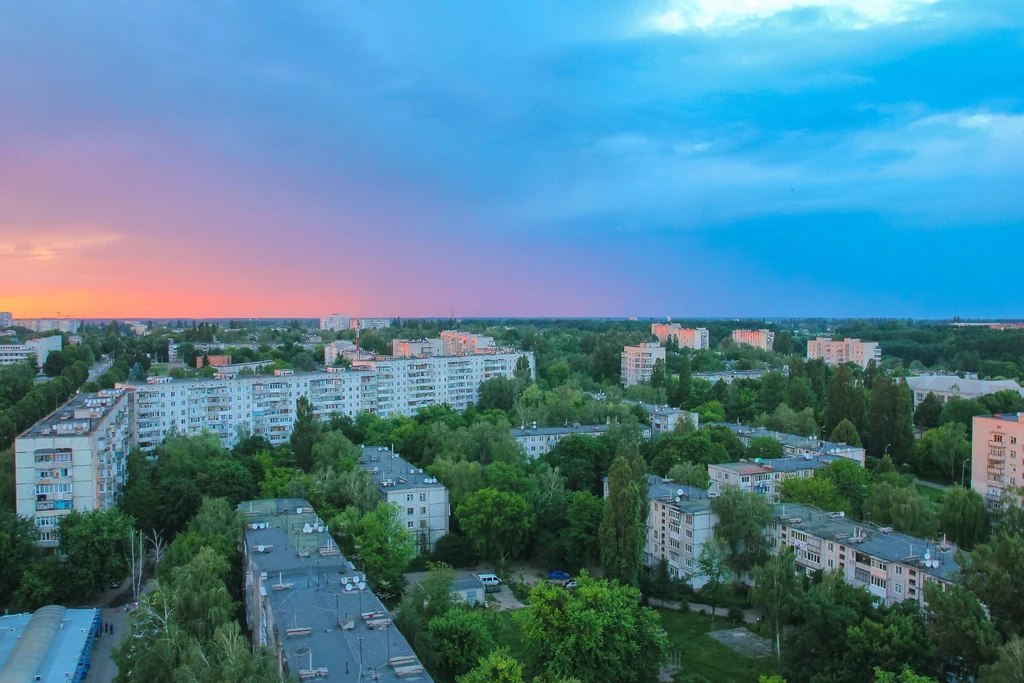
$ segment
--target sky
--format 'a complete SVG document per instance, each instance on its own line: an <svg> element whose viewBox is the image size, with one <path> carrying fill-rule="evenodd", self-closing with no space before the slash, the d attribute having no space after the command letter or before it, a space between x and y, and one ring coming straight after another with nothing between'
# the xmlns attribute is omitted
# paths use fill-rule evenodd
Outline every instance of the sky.
<svg viewBox="0 0 1024 683"><path fill-rule="evenodd" d="M5 2L0 23L0 308L23 317L312 317L337 312L358 316L766 316L1024 317L1024 286L1015 255L1024 236L1024 2L1013 0L522 0L516 2L353 0L70 0L61 3Z"/></svg>

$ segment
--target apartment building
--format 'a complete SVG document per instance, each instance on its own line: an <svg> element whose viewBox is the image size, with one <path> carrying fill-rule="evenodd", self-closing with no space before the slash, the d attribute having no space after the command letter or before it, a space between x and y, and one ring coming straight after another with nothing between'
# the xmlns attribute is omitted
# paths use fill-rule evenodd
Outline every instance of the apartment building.
<svg viewBox="0 0 1024 683"><path fill-rule="evenodd" d="M735 344L740 345L749 345L767 351L772 351L774 346L775 333L766 329L754 330L737 329L732 332L732 339Z"/></svg>
<svg viewBox="0 0 1024 683"><path fill-rule="evenodd" d="M655 362L660 359L664 362L666 357L665 349L657 342L642 342L637 346L625 346L621 356L621 382L625 388L640 383L650 381Z"/></svg>
<svg viewBox="0 0 1024 683"><path fill-rule="evenodd" d="M689 329L685 328L680 328L673 331L670 335L675 341L679 348L688 348L697 350L710 348L710 339L708 329L704 328Z"/></svg>
<svg viewBox="0 0 1024 683"><path fill-rule="evenodd" d="M658 341L661 343L666 343L674 331L682 327L676 323L651 323L651 334L657 337Z"/></svg>
<svg viewBox="0 0 1024 683"><path fill-rule="evenodd" d="M539 457L547 453L566 437L575 434L594 437L599 436L607 431L609 426L605 424L599 425L576 425L564 427L538 427L535 421L531 427L515 428L511 429L511 435L524 449L530 459Z"/></svg>
<svg viewBox="0 0 1024 683"><path fill-rule="evenodd" d="M833 462L843 459L839 456L831 455L812 456L806 455L802 457L771 459L759 459L708 465L710 480L709 493L711 497L718 497L726 486L734 486L745 492L763 495L773 502L778 500L782 481L790 477L807 478L814 476L815 471L823 469Z"/></svg>
<svg viewBox="0 0 1024 683"><path fill-rule="evenodd" d="M212 378L173 379L169 377L152 377L144 382L124 382L116 386L128 391L134 409L132 426L136 441L144 450L152 450L172 431L188 436L210 431L216 433L227 448L236 442L239 429L267 438L274 445L290 439L298 399L303 396L309 399L317 416L324 421L333 413L354 417L363 412L375 412L384 416L399 415L413 416L420 407L443 404L462 410L477 401L480 383L495 376L513 377L518 358L526 355L533 373L535 367L532 353L516 353L419 359L401 359L364 361L352 369L331 368L329 372L294 372L290 370L277 370L271 375L237 375L233 373L219 373Z"/></svg>
<svg viewBox="0 0 1024 683"><path fill-rule="evenodd" d="M955 561L956 546L949 544L939 544L896 532L889 527L880 527L845 518L841 513L832 513L802 504L776 504L773 522L768 530L768 536L775 553L785 546L794 548L798 570L807 573L839 569L848 584L866 589L878 603L888 605L907 600L924 601L924 586L935 582L945 591L952 585L959 568Z"/></svg>
<svg viewBox="0 0 1024 683"><path fill-rule="evenodd" d="M8 325L22 327L34 332L42 333L40 332L58 331L64 333L77 333L81 326L81 320L63 319L13 319Z"/></svg>
<svg viewBox="0 0 1024 683"><path fill-rule="evenodd" d="M232 365L232 356L228 355L205 354L196 357L196 368L200 369L206 365L213 367L226 367Z"/></svg>
<svg viewBox="0 0 1024 683"><path fill-rule="evenodd" d="M1015 380L983 380L968 378L961 378L955 375L931 375L927 376L906 377L906 380L913 393L915 409L926 397L928 393L934 393L941 404L946 404L951 398L974 399L1001 391L1014 391L1024 396L1024 390Z"/></svg>
<svg viewBox="0 0 1024 683"><path fill-rule="evenodd" d="M81 511L111 509L124 482L126 472L125 459L131 445L131 403L124 391L114 389L77 395L57 410L18 436L15 442L15 470L17 511L20 516L34 518L40 544L51 548L57 546L56 529L59 519L73 509Z"/></svg>
<svg viewBox="0 0 1024 683"><path fill-rule="evenodd" d="M428 356L455 355L445 353L445 343L443 339L439 338L437 339L422 339L416 340L396 339L392 340L392 356L395 358L410 358Z"/></svg>
<svg viewBox="0 0 1024 683"><path fill-rule="evenodd" d="M320 329L331 331L345 331L351 329L351 320L349 316L336 313L326 316L320 318Z"/></svg>
<svg viewBox="0 0 1024 683"><path fill-rule="evenodd" d="M648 411L649 416L651 423L651 435L654 436L665 433L674 431L678 424L684 420L689 421L694 429L699 428L699 416L698 414L667 406L660 406Z"/></svg>
<svg viewBox="0 0 1024 683"><path fill-rule="evenodd" d="M0 327L8 327L12 326L13 317L10 312L6 312L0 311Z"/></svg>
<svg viewBox="0 0 1024 683"><path fill-rule="evenodd" d="M874 360L877 366L881 364L881 348L877 342L864 342L858 339L833 340L827 337L818 337L814 340L808 341L807 360L822 359L829 365L836 366L851 362L865 369L869 362Z"/></svg>
<svg viewBox="0 0 1024 683"><path fill-rule="evenodd" d="M1021 450L1024 443L1024 420L1021 413L1000 415L978 416L973 417L971 485L985 500L990 508L1000 504L1005 486L1024 486L1024 455Z"/></svg>
<svg viewBox="0 0 1024 683"><path fill-rule="evenodd" d="M438 539L448 533L450 513L449 492L437 479L425 474L423 470L414 467L388 447L374 446L363 446L359 463L362 468L369 473L379 489L382 501L397 505L401 511L401 515L407 529L417 540L417 548L420 553L432 551Z"/></svg>
<svg viewBox="0 0 1024 683"><path fill-rule="evenodd" d="M343 683L414 681L433 681L400 631L393 626L391 613L368 585L362 568L344 556L326 524L307 501L300 499L274 499L243 502L238 507L245 520L242 540L244 596L247 623L254 645L270 648L275 653L281 680L319 680Z"/></svg>
<svg viewBox="0 0 1024 683"><path fill-rule="evenodd" d="M361 330L370 329L385 329L391 326L391 319L387 318L360 318L352 320L352 328L357 328Z"/></svg>
<svg viewBox="0 0 1024 683"><path fill-rule="evenodd" d="M663 558L667 561L670 573L673 577L688 580L697 590L704 585L704 579L694 577L696 560L700 552L700 545L706 540L714 537L714 529L719 519L711 511L710 500L706 492L687 486L677 484L671 480L648 474L650 508L647 523L647 540L644 551L644 563L651 568L657 566ZM607 478L604 484L604 497L608 497L609 491Z"/></svg>
<svg viewBox="0 0 1024 683"><path fill-rule="evenodd" d="M443 344L443 355L462 355L486 353L497 353L494 337L452 330L440 332L440 339Z"/></svg>
<svg viewBox="0 0 1024 683"><path fill-rule="evenodd" d="M812 436L793 435L761 428L729 423L714 423L721 426L726 426L734 432L744 446L749 446L754 439L761 437L769 437L779 442L782 446L785 457L792 458L810 456L814 457L825 456L837 456L852 460L864 467L866 454L864 448L850 445L822 440Z"/></svg>
<svg viewBox="0 0 1024 683"><path fill-rule="evenodd" d="M766 374L773 371L768 369L766 370L731 370L711 371L694 373L691 377L697 379L701 379L709 382L713 384L720 380L727 384L731 384L734 380L741 379L760 379ZM782 372L787 377L789 373L787 365Z"/></svg>
<svg viewBox="0 0 1024 683"><path fill-rule="evenodd" d="M17 343L11 344L0 344L0 366L22 362L35 355L38 367L42 367L48 357L50 352L62 350L62 338L59 334L53 336L30 339L22 344Z"/></svg>

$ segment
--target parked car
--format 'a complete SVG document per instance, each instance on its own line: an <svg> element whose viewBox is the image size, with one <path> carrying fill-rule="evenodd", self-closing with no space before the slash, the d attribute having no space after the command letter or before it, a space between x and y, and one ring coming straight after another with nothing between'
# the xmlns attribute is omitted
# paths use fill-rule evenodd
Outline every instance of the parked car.
<svg viewBox="0 0 1024 683"><path fill-rule="evenodd" d="M562 581L570 578L569 573L559 570L554 570L549 572L547 576L548 579Z"/></svg>
<svg viewBox="0 0 1024 683"><path fill-rule="evenodd" d="M568 589L573 589L577 588L577 583L574 579L570 579L562 582L562 587Z"/></svg>
<svg viewBox="0 0 1024 683"><path fill-rule="evenodd" d="M502 585L502 580L498 576L494 574L480 574L476 577L483 583L485 587L498 586Z"/></svg>

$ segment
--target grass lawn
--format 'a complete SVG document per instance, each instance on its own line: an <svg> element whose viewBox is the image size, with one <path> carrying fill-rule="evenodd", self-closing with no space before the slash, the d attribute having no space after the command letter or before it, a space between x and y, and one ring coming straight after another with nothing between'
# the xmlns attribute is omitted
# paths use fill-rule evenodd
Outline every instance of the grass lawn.
<svg viewBox="0 0 1024 683"><path fill-rule="evenodd" d="M934 504L940 504L944 492L927 486L924 486L919 483L917 485L918 492L928 501Z"/></svg>
<svg viewBox="0 0 1024 683"><path fill-rule="evenodd" d="M778 673L774 658L748 659L704 634L710 630L711 618L694 612L658 609L670 643L668 652L681 651L682 670L673 679L679 683L686 683L694 673L703 676L713 683L756 683L761 675L769 676ZM716 629L730 628L732 624L720 616L716 621Z"/></svg>
<svg viewBox="0 0 1024 683"><path fill-rule="evenodd" d="M526 661L521 629L514 619L514 615L517 610L506 610L488 609L486 614L488 630L496 643L503 647L508 647L512 656L516 657L521 663Z"/></svg>

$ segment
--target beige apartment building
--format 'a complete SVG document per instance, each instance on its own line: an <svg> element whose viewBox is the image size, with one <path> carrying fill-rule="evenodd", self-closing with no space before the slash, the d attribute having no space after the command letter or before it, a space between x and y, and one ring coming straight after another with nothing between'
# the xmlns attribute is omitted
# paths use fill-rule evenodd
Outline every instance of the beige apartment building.
<svg viewBox="0 0 1024 683"><path fill-rule="evenodd" d="M835 366L851 362L865 369L871 360L875 360L876 366L881 364L881 348L877 342L864 342L859 339L832 340L826 337L818 337L814 340L808 341L807 360L824 359L828 365Z"/></svg>
<svg viewBox="0 0 1024 683"><path fill-rule="evenodd" d="M429 356L438 356L445 355L445 345L443 340L439 338L437 339L424 339L416 340L396 339L392 340L392 356L395 358L411 358Z"/></svg>
<svg viewBox="0 0 1024 683"><path fill-rule="evenodd" d="M778 491L783 481L789 477L809 478L814 476L815 471L823 469L833 462L841 460L842 456L834 455L808 456L763 460L759 459L708 465L708 471L710 479L709 494L713 497L718 497L726 486L735 486L748 493L756 493L764 496L774 503L779 499Z"/></svg>
<svg viewBox="0 0 1024 683"><path fill-rule="evenodd" d="M1019 486L1024 484L1024 459L1021 454L1021 448L1024 443L1024 424L1020 413L1002 415L974 416L973 423L971 485L986 501L987 505L991 507L998 505L1007 486Z"/></svg>
<svg viewBox="0 0 1024 683"><path fill-rule="evenodd" d="M845 518L841 513L827 512L814 507L800 504L776 504L773 522L767 532L774 552L787 545L795 551L798 570L805 572L840 570L847 584L866 589L878 603L889 605L906 600L924 601L924 586L935 582L945 591L952 585L959 568L955 560L956 546L948 543L936 543L899 533L888 527L879 527Z"/></svg>
<svg viewBox="0 0 1024 683"><path fill-rule="evenodd" d="M113 507L126 476L126 457L131 445L131 402L122 390L103 390L97 393L80 394L18 436L15 443L15 478L18 515L34 519L40 545L53 548L57 545L56 531L59 519L71 511L107 510Z"/></svg>
<svg viewBox="0 0 1024 683"><path fill-rule="evenodd" d="M738 345L748 345L768 351L772 351L774 346L775 333L766 329L754 330L737 329L733 331L732 336L733 342Z"/></svg>
<svg viewBox="0 0 1024 683"><path fill-rule="evenodd" d="M488 353L497 353L497 348L493 337L452 330L448 330L440 332L440 338L443 348L443 355L449 356Z"/></svg>
<svg viewBox="0 0 1024 683"><path fill-rule="evenodd" d="M649 382L655 362L660 359L664 361L666 357L666 350L657 342L643 342L636 346L626 346L621 354L621 382L625 388L643 382Z"/></svg>

